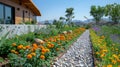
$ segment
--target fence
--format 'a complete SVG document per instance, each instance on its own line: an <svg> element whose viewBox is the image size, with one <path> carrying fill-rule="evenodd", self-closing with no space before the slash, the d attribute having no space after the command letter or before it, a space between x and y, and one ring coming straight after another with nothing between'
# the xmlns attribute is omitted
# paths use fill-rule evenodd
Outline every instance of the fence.
<svg viewBox="0 0 120 67"><path fill-rule="evenodd" d="M29 32L33 32L37 29L40 29L47 26L45 25L8 25L0 24L0 37L5 36L5 33L6 35L9 31L9 35L8 33L7 38L14 37L16 35L27 34Z"/></svg>

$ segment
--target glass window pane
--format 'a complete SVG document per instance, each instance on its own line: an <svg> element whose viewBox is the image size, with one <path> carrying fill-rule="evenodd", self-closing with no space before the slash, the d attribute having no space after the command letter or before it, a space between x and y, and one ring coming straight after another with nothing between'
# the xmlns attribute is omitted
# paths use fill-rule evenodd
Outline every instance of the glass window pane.
<svg viewBox="0 0 120 67"><path fill-rule="evenodd" d="M3 13L4 15L3 10L3 6L4 5L0 4L0 24L3 24L4 22L4 18Z"/></svg>
<svg viewBox="0 0 120 67"><path fill-rule="evenodd" d="M11 24L12 18L12 17L11 14L12 16L11 12L12 8L8 6L5 6L5 24Z"/></svg>

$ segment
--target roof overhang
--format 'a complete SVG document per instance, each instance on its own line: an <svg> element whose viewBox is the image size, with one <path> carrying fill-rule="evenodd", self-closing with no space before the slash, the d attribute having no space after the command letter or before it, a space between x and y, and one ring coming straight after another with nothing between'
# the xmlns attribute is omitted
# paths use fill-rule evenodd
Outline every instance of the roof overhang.
<svg viewBox="0 0 120 67"><path fill-rule="evenodd" d="M21 3L31 10L35 15L36 16L41 16L41 14L37 7L35 5L32 1L33 0L19 0L17 1ZM12 1L16 1L18 0L10 0Z"/></svg>

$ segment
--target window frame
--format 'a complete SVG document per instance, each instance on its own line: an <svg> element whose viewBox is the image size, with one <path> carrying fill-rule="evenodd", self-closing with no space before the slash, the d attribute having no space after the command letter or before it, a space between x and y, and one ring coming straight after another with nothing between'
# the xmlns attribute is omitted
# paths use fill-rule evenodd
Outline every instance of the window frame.
<svg viewBox="0 0 120 67"><path fill-rule="evenodd" d="M11 9L11 23L9 24L15 24L15 8L11 6L0 2L1 5L3 5L3 23L1 24L6 24L6 20L5 22L6 18L5 20L6 15L6 11L5 13L6 10L5 7L10 7Z"/></svg>

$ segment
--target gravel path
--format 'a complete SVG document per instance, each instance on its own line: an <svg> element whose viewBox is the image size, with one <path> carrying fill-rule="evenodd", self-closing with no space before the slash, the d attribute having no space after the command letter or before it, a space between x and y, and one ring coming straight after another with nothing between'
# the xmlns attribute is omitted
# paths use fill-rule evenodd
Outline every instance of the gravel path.
<svg viewBox="0 0 120 67"><path fill-rule="evenodd" d="M77 40L77 41L73 43L73 44L62 57L53 64L53 67L94 67L93 64L92 50L91 47L89 36L89 30L86 30Z"/></svg>

